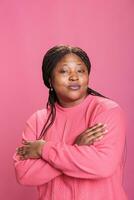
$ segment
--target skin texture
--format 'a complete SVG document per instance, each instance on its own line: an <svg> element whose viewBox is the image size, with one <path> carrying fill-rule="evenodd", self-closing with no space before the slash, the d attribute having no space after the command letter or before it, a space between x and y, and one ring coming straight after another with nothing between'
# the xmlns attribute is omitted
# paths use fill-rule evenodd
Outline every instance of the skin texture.
<svg viewBox="0 0 134 200"><path fill-rule="evenodd" d="M43 140L29 141L23 140L22 143L24 145L16 149L17 150L17 154L20 156L20 160L24 160L29 158L34 159L42 158L41 157L41 151L43 147L46 142Z"/></svg>
<svg viewBox="0 0 134 200"><path fill-rule="evenodd" d="M89 79L88 71L86 66L83 62L77 55L73 54L67 54L60 60L56 66L53 71L51 80L51 84L55 91L59 100L59 103L64 107L68 107L76 105L80 103L87 95L87 90ZM75 85L75 84L80 86L81 87L77 90L71 88L70 86Z"/></svg>
<svg viewBox="0 0 134 200"><path fill-rule="evenodd" d="M59 104L63 106L64 107L71 107L78 104L83 101L86 96L88 95L87 92L88 85L89 81L89 77L87 68L83 61L76 55L72 53L66 55L61 59L53 70L50 82L51 86L55 91L57 95L59 102ZM106 133L107 132L106 127L106 125L100 124L95 124L94 126L90 127L81 133L79 135L74 142L74 144L81 145L91 145L96 141L100 140ZM21 147L17 148L17 153L20 157L21 160L30 159L28 158L36 159L41 158L41 153L42 149L46 142L47 141L41 140L38 140L34 141L23 141Z"/></svg>

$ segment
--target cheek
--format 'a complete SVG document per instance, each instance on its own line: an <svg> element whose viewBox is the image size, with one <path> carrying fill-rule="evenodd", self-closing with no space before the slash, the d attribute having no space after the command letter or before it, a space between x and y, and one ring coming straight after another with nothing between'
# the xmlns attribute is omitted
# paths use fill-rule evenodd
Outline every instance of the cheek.
<svg viewBox="0 0 134 200"><path fill-rule="evenodd" d="M67 84L67 78L66 77L62 77L56 76L58 77L53 77L52 84L54 88L58 88L63 86Z"/></svg>
<svg viewBox="0 0 134 200"><path fill-rule="evenodd" d="M81 83L84 85L88 85L89 81L89 77L88 76L85 76L81 77Z"/></svg>

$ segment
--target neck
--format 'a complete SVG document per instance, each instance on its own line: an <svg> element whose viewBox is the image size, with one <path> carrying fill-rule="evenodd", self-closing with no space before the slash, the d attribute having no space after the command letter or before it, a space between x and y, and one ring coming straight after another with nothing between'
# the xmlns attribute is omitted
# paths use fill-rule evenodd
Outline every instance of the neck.
<svg viewBox="0 0 134 200"><path fill-rule="evenodd" d="M58 102L61 106L66 108L71 107L72 107L81 103L88 95L88 92L86 95L79 99L72 101L74 100L69 101L65 101L59 98L58 97Z"/></svg>

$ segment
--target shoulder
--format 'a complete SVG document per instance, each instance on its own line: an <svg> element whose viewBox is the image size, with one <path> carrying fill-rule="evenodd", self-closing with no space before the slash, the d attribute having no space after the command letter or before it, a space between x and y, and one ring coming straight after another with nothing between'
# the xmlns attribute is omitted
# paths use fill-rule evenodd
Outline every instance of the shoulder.
<svg viewBox="0 0 134 200"><path fill-rule="evenodd" d="M38 123L36 122L38 121L44 121L45 118L46 120L47 113L47 109L45 108L41 108L43 109L39 109L32 113L28 118L26 122L32 124Z"/></svg>
<svg viewBox="0 0 134 200"><path fill-rule="evenodd" d="M39 133L40 135L40 132L46 120L47 113L47 109L45 108L41 109L39 109L32 113L27 119L25 124L24 129L25 134L28 133L26 134L30 133L29 130L31 130L34 134L36 137L37 139L38 135Z"/></svg>
<svg viewBox="0 0 134 200"><path fill-rule="evenodd" d="M121 106L115 101L111 99L98 96L93 96L92 99L93 105L94 103L94 109L95 107L98 111L103 112L113 110L122 110Z"/></svg>
<svg viewBox="0 0 134 200"><path fill-rule="evenodd" d="M113 118L116 119L117 117L120 118L125 119L125 121L127 120L126 117L126 115L124 111L120 105L115 101L111 99L98 96L93 96L92 95L91 100L88 105L88 113L90 117L91 115L91 121L97 118L98 118L102 117L106 119L106 118L112 120Z"/></svg>
<svg viewBox="0 0 134 200"><path fill-rule="evenodd" d="M47 109L45 108L41 109L38 109L36 112L36 117L42 119L46 118L47 114Z"/></svg>
<svg viewBox="0 0 134 200"><path fill-rule="evenodd" d="M115 123L120 121L121 124L123 122L125 125L127 121L125 112L124 111L120 105L115 101L107 98L97 96L93 96L92 100L94 105L92 110L93 116L93 120L98 120L98 121L100 120L109 121ZM97 121L95 122L97 123Z"/></svg>

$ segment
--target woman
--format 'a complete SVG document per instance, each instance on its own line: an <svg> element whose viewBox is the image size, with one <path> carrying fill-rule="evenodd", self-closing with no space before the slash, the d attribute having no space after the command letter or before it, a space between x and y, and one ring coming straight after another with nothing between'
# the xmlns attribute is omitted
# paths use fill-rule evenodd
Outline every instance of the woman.
<svg viewBox="0 0 134 200"><path fill-rule="evenodd" d="M44 84L49 88L49 97L47 105L45 109L37 110L27 121L22 137L22 145L19 146L14 156L14 162L17 180L20 184L27 185L37 186L39 194L39 200L90 200L127 200L122 184L123 163L125 142L125 118L122 110L117 103L105 97L92 89L88 88L89 77L91 66L90 61L87 55L81 48L61 45L52 48L45 54L43 61L42 68Z"/></svg>

